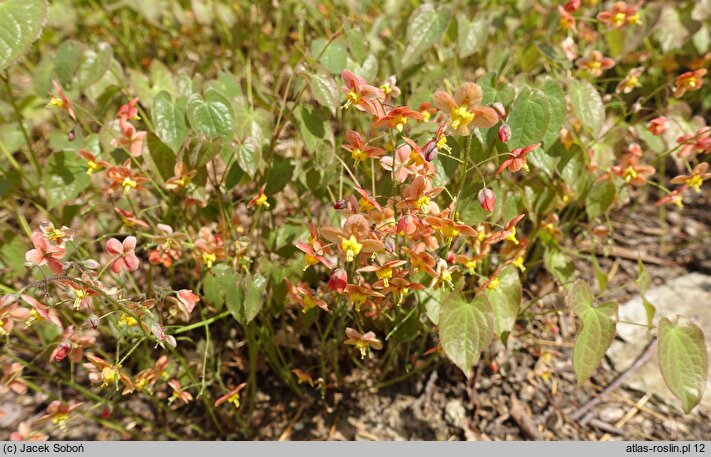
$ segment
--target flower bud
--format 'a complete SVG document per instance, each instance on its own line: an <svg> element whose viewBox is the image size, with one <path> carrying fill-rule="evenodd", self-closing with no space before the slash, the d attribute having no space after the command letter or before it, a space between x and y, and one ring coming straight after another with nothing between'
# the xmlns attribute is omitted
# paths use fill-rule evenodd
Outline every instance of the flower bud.
<svg viewBox="0 0 711 457"><path fill-rule="evenodd" d="M564 10L569 13L572 13L579 9L581 5L581 0L569 0L564 6Z"/></svg>
<svg viewBox="0 0 711 457"><path fill-rule="evenodd" d="M55 354L55 358L56 362L60 362L65 359L71 350L72 346L71 342L68 339L60 343Z"/></svg>
<svg viewBox="0 0 711 457"><path fill-rule="evenodd" d="M492 190L485 187L479 191L478 196L479 201L483 209L489 212L493 211L495 204L496 200L495 195Z"/></svg>
<svg viewBox="0 0 711 457"><path fill-rule="evenodd" d="M96 314L91 313L88 318L88 322L91 328L94 329L98 328L100 319Z"/></svg>
<svg viewBox="0 0 711 457"><path fill-rule="evenodd" d="M396 229L398 234L403 235L411 235L416 232L418 219L417 217L410 214L404 214L399 220Z"/></svg>
<svg viewBox="0 0 711 457"><path fill-rule="evenodd" d="M72 142L76 140L77 136L77 135L74 129L71 129L71 130L67 132L67 138L69 142Z"/></svg>
<svg viewBox="0 0 711 457"><path fill-rule="evenodd" d="M165 334L162 328L159 324L155 323L150 326L151 331L157 340L161 342L165 340Z"/></svg>
<svg viewBox="0 0 711 457"><path fill-rule="evenodd" d="M453 251L449 251L447 254L446 259L445 259L447 263L451 265L452 264L454 263L456 256L454 252Z"/></svg>
<svg viewBox="0 0 711 457"><path fill-rule="evenodd" d="M385 247L385 249L392 254L395 252L396 246L394 241L391 237L387 237L383 240Z"/></svg>
<svg viewBox="0 0 711 457"><path fill-rule="evenodd" d="M99 268L100 264L95 260L91 259L89 259L82 262L83 266L88 269L92 269L93 270Z"/></svg>
<svg viewBox="0 0 711 457"><path fill-rule="evenodd" d="M437 141L433 138L424 145L423 149L424 159L428 162L434 161L437 155L438 151Z"/></svg>
<svg viewBox="0 0 711 457"><path fill-rule="evenodd" d="M498 131L498 137L501 142L505 143L509 140L511 136L511 132L510 128L506 123L502 123Z"/></svg>
<svg viewBox="0 0 711 457"><path fill-rule="evenodd" d="M653 119L648 123L647 128L652 134L656 136L661 134L668 128L668 122L665 116L660 116Z"/></svg>
<svg viewBox="0 0 711 457"><path fill-rule="evenodd" d="M337 210L342 210L347 208L348 204L348 202L344 199L340 199L334 203L333 208Z"/></svg>
<svg viewBox="0 0 711 457"><path fill-rule="evenodd" d="M328 288L341 294L345 291L346 287L348 284L348 276L346 271L341 268L336 268L333 272L327 284Z"/></svg>
<svg viewBox="0 0 711 457"><path fill-rule="evenodd" d="M502 103L500 102L496 102L491 105L491 106L497 113L502 121L505 118L507 114L505 109Z"/></svg>

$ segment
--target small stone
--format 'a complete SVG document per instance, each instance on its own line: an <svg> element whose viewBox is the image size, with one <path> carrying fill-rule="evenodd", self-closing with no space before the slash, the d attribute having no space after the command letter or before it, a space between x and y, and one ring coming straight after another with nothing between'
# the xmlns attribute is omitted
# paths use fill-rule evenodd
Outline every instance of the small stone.
<svg viewBox="0 0 711 457"><path fill-rule="evenodd" d="M604 422L610 424L614 424L624 416L625 412L623 409L615 406L607 406L600 410L598 414L599 419Z"/></svg>
<svg viewBox="0 0 711 457"><path fill-rule="evenodd" d="M446 403L444 412L445 420L449 425L459 428L463 428L465 423L466 411L460 400L451 400Z"/></svg>

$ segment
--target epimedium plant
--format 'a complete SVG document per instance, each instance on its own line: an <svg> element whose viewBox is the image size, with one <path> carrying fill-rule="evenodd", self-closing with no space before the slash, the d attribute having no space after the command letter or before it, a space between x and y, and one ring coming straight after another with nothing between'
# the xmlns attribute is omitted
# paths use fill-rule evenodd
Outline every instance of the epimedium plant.
<svg viewBox="0 0 711 457"><path fill-rule="evenodd" d="M127 408L123 398L137 396L168 418L179 408L191 408L211 423L190 425L197 435L248 433L265 368L298 396L313 390L325 400L333 391L360 388L347 373L365 369L381 387L429 370L448 357L468 378L496 338L505 344L525 333L529 322L547 325L547 311L525 292L538 275L551 275L568 305L580 324L570 359L580 386L595 374L616 333L618 304L606 300L608 275L592 255L598 293L576 276L572 258L585 256L569 241L577 239L605 248L611 241L610 213L633 200L645 203L652 187L658 191L656 205L681 204L707 180L711 130L693 112L711 104L702 90L708 58L668 65L665 60L672 51L703 53L708 47L706 22L694 34L694 51L668 27L709 19L705 10L572 0L528 15L526 26L537 45L524 44L510 55L491 32L498 27L520 41L523 32L505 16L510 5L490 5L494 19L457 13L462 5L421 4L405 19L389 9L373 24L338 20L331 30L308 24L316 37L308 42L284 20L278 30L265 31L226 5L193 2L189 11L177 3L163 17L136 4L120 18L141 18L149 32L179 41L162 43L157 58L138 63L138 52L122 34L115 38L107 10L98 11L99 39L94 43L55 40L48 53L26 55L49 16L45 0L0 1L0 66L5 84L0 135L3 158L2 206L12 218L0 256L5 267L0 315L5 341L2 385L18 393L39 390L54 399L41 421L64 427L76 410L130 437L120 418L129 417L148 435L176 436L167 425L151 423ZM688 318L655 315L655 307L646 297L650 279L639 261L638 283L649 327L659 340L658 367L687 414L702 399L709 361L702 330ZM216 21L215 40L265 51L229 54L240 65L181 66L174 49L192 38L172 36L173 25L199 31ZM271 62L276 51L253 37L290 32L296 46L285 62ZM279 18L309 15L297 5L286 7ZM641 33L660 44L661 56L635 37ZM24 422L17 437L39 436ZM238 23L257 35L240 36Z"/></svg>

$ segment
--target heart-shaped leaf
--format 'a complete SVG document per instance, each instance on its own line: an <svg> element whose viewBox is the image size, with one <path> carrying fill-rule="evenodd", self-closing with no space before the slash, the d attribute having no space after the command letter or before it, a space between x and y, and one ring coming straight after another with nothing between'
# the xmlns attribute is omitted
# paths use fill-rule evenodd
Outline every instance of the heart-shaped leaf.
<svg viewBox="0 0 711 457"><path fill-rule="evenodd" d="M494 318L488 298L483 294L478 295L472 302L467 302L459 293L453 293L441 305L439 319L439 334L442 347L446 355L470 378L472 372L472 368L479 358L480 352L488 346L493 336L494 324Z"/></svg>
<svg viewBox="0 0 711 457"><path fill-rule="evenodd" d="M76 75L78 85L81 90L85 89L98 82L104 75L109 68L113 57L113 50L110 44L102 42L98 44L96 50L90 49L85 50L80 60Z"/></svg>
<svg viewBox="0 0 711 457"><path fill-rule="evenodd" d="M484 291L491 305L494 317L494 330L497 336L501 337L502 333L510 332L513 328L519 309L521 301L521 285L518 273L514 267L509 265L503 269L497 277L499 281L498 287L494 289Z"/></svg>
<svg viewBox="0 0 711 457"><path fill-rule="evenodd" d="M317 75L312 75L310 82L311 91L315 99L323 106L328 108L334 116L338 107L338 102L339 92L337 83L332 77L324 75Z"/></svg>
<svg viewBox="0 0 711 457"><path fill-rule="evenodd" d="M573 286L568 297L569 304L580 320L581 327L578 333L573 349L573 368L576 374L578 385L582 385L595 372L616 334L616 322L618 311L618 305L614 303L604 303L596 307L593 306L593 295L589 286L583 280L578 280Z"/></svg>
<svg viewBox="0 0 711 457"><path fill-rule="evenodd" d="M431 3L425 3L419 7L413 12L408 21L407 34L407 46L402 58L403 63L407 66L413 64L418 57L437 43L446 30L449 23L450 17L448 12L436 9Z"/></svg>
<svg viewBox="0 0 711 457"><path fill-rule="evenodd" d="M187 107L187 112L188 118L193 129L199 133L211 138L215 138L219 136L227 138L231 138L234 128L234 116L231 107L228 102L219 99L215 96L210 100L206 100L201 96L197 94L192 94L188 100Z"/></svg>
<svg viewBox="0 0 711 457"><path fill-rule="evenodd" d="M507 121L512 132L512 135L508 145L512 148L519 148L541 142L548 129L551 117L551 113L548 99L542 91L534 89L525 88L515 100L511 108Z"/></svg>
<svg viewBox="0 0 711 457"><path fill-rule="evenodd" d="M679 317L675 324L667 318L660 319L658 327L659 336L658 351L658 360L661 373L668 387L673 394L682 401L682 407L685 413L689 413L701 400L706 386L708 373L708 354L705 345L704 333L700 327L687 319Z"/></svg>
<svg viewBox="0 0 711 457"><path fill-rule="evenodd" d="M80 159L76 153L68 151L60 151L51 155L45 166L45 170L43 178L43 186L46 191L48 210L68 201L76 197L91 184L84 161Z"/></svg>
<svg viewBox="0 0 711 457"><path fill-rule="evenodd" d="M39 37L47 17L48 6L46 0L2 0L0 4L0 70L4 69L16 61L26 53L30 45Z"/></svg>
<svg viewBox="0 0 711 457"><path fill-rule="evenodd" d="M574 113L581 122L584 128L588 130L593 136L597 136L600 132L605 118L605 111L603 102L601 96L592 84L586 81L580 81L575 79L571 79L568 84L570 98Z"/></svg>
<svg viewBox="0 0 711 457"><path fill-rule="evenodd" d="M151 115L154 126L155 132L160 139L175 152L179 150L183 143L187 134L187 126L185 120L185 104L176 102L175 106L172 102L170 94L166 91L162 91L154 98L151 111Z"/></svg>

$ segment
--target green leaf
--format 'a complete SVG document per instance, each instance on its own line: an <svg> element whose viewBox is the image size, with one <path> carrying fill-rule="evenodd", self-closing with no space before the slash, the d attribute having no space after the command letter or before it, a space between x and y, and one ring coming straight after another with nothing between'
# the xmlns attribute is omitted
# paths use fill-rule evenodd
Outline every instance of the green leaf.
<svg viewBox="0 0 711 457"><path fill-rule="evenodd" d="M5 0L0 3L0 70L3 70L15 62L26 53L31 44L38 39L47 18L47 0Z"/></svg>
<svg viewBox="0 0 711 457"><path fill-rule="evenodd" d="M593 136L597 136L600 132L605 118L605 111L603 102L601 96L593 85L586 81L580 81L575 79L571 79L568 84L569 94L574 113L581 122L584 128L590 132Z"/></svg>
<svg viewBox="0 0 711 457"><path fill-rule="evenodd" d="M662 318L659 323L658 331L659 333L658 360L661 373L670 391L682 401L682 408L687 415L700 401L706 387L708 372L708 357L703 330L691 321L680 316L675 324L667 318Z"/></svg>
<svg viewBox="0 0 711 457"><path fill-rule="evenodd" d="M97 44L97 50L87 49L82 55L76 74L77 82L80 89L85 89L98 82L104 75L109 68L113 57L113 51L110 44L104 42Z"/></svg>
<svg viewBox="0 0 711 457"><path fill-rule="evenodd" d="M3 271L3 274L10 278L15 278L23 276L26 272L24 265L25 258L24 255L28 247L23 236L20 236L11 230L6 230L0 234L3 240L0 244L0 267Z"/></svg>
<svg viewBox="0 0 711 457"><path fill-rule="evenodd" d="M653 327L653 320L656 313L656 306L651 303L646 297L646 293L650 283L650 278L640 258L638 258L638 266L637 271L638 273L636 282L638 283L640 297L646 314L647 324L650 329Z"/></svg>
<svg viewBox="0 0 711 457"><path fill-rule="evenodd" d="M441 305L439 320L439 334L442 347L445 353L465 374L469 378L472 374L472 368L479 358L480 352L488 346L492 339L494 327L494 319L490 303L486 295L480 294L471 303L466 301L464 297L457 293L452 293Z"/></svg>
<svg viewBox="0 0 711 457"><path fill-rule="evenodd" d="M623 31L619 29L614 29L609 31L605 34L605 38L608 46L610 57L616 57L624 50L625 38Z"/></svg>
<svg viewBox="0 0 711 457"><path fill-rule="evenodd" d="M154 134L149 132L147 138L147 142L149 154L146 158L156 174L164 181L168 179L174 175L174 169L176 162L176 157L171 148L164 143Z"/></svg>
<svg viewBox="0 0 711 457"><path fill-rule="evenodd" d="M76 153L68 151L60 151L51 155L45 165L45 170L43 178L43 186L46 193L48 210L54 208L76 197L90 185L90 178L86 171L86 167L84 161L80 159Z"/></svg>
<svg viewBox="0 0 711 457"><path fill-rule="evenodd" d="M487 105L496 102L501 102L504 106L508 106L514 99L515 95L515 90L512 84L499 80L496 73L490 72L476 82L482 87L482 104Z"/></svg>
<svg viewBox="0 0 711 457"><path fill-rule="evenodd" d="M596 183L592 188L586 197L585 206L586 204L586 211L589 219L593 219L600 216L605 213L612 204L616 195L616 189L613 183L607 180L603 180Z"/></svg>
<svg viewBox="0 0 711 457"><path fill-rule="evenodd" d="M450 18L449 12L440 10L439 12L431 3L425 3L416 9L412 14L408 20L407 35L407 46L401 60L406 67L413 64L418 57L437 43L447 28Z"/></svg>
<svg viewBox="0 0 711 457"><path fill-rule="evenodd" d="M257 315L261 309L264 301L263 295L266 287L266 280L260 273L250 278L243 278L243 286L245 290L245 296L241 318L237 320L243 325L249 324Z"/></svg>
<svg viewBox="0 0 711 457"><path fill-rule="evenodd" d="M503 333L510 332L513 328L519 311L521 300L521 285L518 273L515 267L510 265L505 267L497 277L499 280L498 288L491 290L486 289L485 293L490 302L494 317L494 330L497 336L501 337Z"/></svg>
<svg viewBox="0 0 711 457"><path fill-rule="evenodd" d="M618 305L614 303L605 303L593 308L593 297L591 289L584 281L578 280L573 286L568 298L571 307L580 320L581 325L573 349L573 367L576 374L578 385L580 386L593 375L609 347L614 339L616 332L616 321L618 310Z"/></svg>
<svg viewBox="0 0 711 457"><path fill-rule="evenodd" d="M543 91L548 101L551 113L549 126L546 133L543 138L543 146L546 151L557 141L560 135L560 131L564 122L567 108L564 91L560 83L550 77L545 77L543 84ZM538 152L534 151L532 155Z"/></svg>
<svg viewBox="0 0 711 457"><path fill-rule="evenodd" d="M360 27L347 24L345 25L346 33L346 39L351 56L357 61L362 62L368 57L369 51L369 44L365 35Z"/></svg>
<svg viewBox="0 0 711 457"><path fill-rule="evenodd" d="M519 148L541 142L548 129L551 116L551 112L547 97L542 91L534 89L524 88L514 102L512 106L507 120L512 132L511 140L509 142L510 148Z"/></svg>
<svg viewBox="0 0 711 457"><path fill-rule="evenodd" d="M318 38L311 43L311 52L314 58L317 58L324 68L333 74L337 74L346 68L347 51L345 41L341 39L337 39L329 43L325 38Z"/></svg>
<svg viewBox="0 0 711 457"><path fill-rule="evenodd" d="M210 100L206 100L201 96L197 94L192 94L188 100L187 107L187 114L191 125L195 131L210 138L222 137L231 138L234 128L234 117L231 106L227 103L214 97Z"/></svg>
<svg viewBox="0 0 711 457"><path fill-rule="evenodd" d="M181 147L187 135L187 126L185 120L185 103L172 103L171 95L166 91L161 91L153 100L151 115L156 135L160 138L163 143L170 147L173 152L177 153Z"/></svg>
<svg viewBox="0 0 711 457"><path fill-rule="evenodd" d="M561 286L564 286L569 283L573 276L575 270L572 262L569 257L557 248L552 247L547 249L544 255L544 264L546 268L556 279Z"/></svg>
<svg viewBox="0 0 711 457"><path fill-rule="evenodd" d="M458 53L460 58L465 58L475 53L485 42L488 36L488 21L482 16L470 21L463 14L457 16L457 33Z"/></svg>
<svg viewBox="0 0 711 457"><path fill-rule="evenodd" d="M321 143L327 142L333 145L335 141L333 131L330 127L330 122L331 118L328 112L325 108L317 108L306 105L301 105L295 112L296 120L307 150L313 154Z"/></svg>
<svg viewBox="0 0 711 457"><path fill-rule="evenodd" d="M250 178L254 178L258 170L259 163L261 159L261 147L250 137L245 140L238 148L237 153L237 162L242 169Z"/></svg>
<svg viewBox="0 0 711 457"><path fill-rule="evenodd" d="M596 279L600 292L604 292L607 288L608 282L608 278L606 274L602 270L597 259L597 256L593 253L591 253L591 263L592 263Z"/></svg>
<svg viewBox="0 0 711 457"><path fill-rule="evenodd" d="M79 65L82 54L82 46L74 40L64 41L59 48L56 55L54 66L57 77L61 85L65 86L70 84Z"/></svg>
<svg viewBox="0 0 711 457"><path fill-rule="evenodd" d="M328 108L335 117L335 115L339 105L339 90L336 81L331 76L315 74L310 78L310 89L315 99L323 106Z"/></svg>
<svg viewBox="0 0 711 457"><path fill-rule="evenodd" d="M689 35L689 31L685 27L676 8L670 5L664 7L655 26L654 36L660 44L662 51L666 53L672 50L681 48L686 42Z"/></svg>
<svg viewBox="0 0 711 457"><path fill-rule="evenodd" d="M290 159L279 156L274 156L271 166L271 171L268 177L265 189L265 194L272 195L282 190L292 179L295 167L292 163Z"/></svg>
<svg viewBox="0 0 711 457"><path fill-rule="evenodd" d="M238 304L242 304L242 292L239 286L240 275L233 270L230 265L224 264L217 264L205 274L202 285L204 297L207 303L219 310L226 304L231 312L235 315Z"/></svg>

